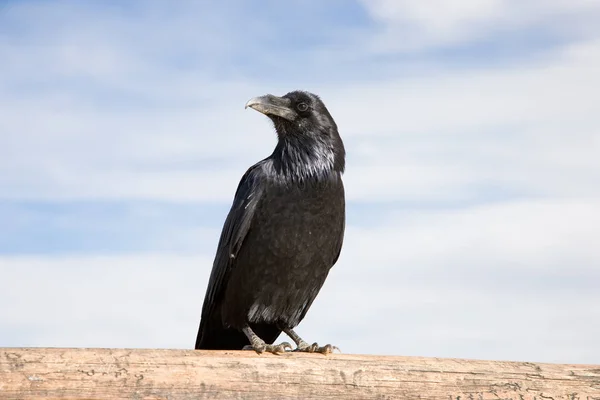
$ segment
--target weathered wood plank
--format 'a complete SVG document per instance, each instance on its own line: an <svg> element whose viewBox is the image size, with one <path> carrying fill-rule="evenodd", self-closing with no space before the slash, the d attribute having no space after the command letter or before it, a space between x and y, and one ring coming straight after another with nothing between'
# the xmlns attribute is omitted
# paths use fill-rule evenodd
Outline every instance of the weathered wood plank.
<svg viewBox="0 0 600 400"><path fill-rule="evenodd" d="M203 351L181 350L11 348L0 348L0 399L214 399L442 399L446 400L537 399L600 400L600 366L546 364L522 362L478 361L472 360L335 354L327 356L306 354L258 355L250 351Z"/></svg>

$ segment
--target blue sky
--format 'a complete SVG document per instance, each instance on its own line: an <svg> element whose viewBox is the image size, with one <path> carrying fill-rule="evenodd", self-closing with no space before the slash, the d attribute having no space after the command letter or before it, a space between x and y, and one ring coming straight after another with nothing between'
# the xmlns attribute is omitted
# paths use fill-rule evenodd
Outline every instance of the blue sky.
<svg viewBox="0 0 600 400"><path fill-rule="evenodd" d="M336 343L344 352L564 362L600 363L600 248L596 245L600 234L600 77L600 6L585 0L340 1L195 1L50 2L0 1L0 270L5 288L0 293L0 346L77 346L191 348L195 337L203 297L219 233L240 177L248 166L270 154L277 138L267 118L242 107L249 98L266 93L283 94L297 88L320 94L337 122L347 149L348 226L343 254L299 331L307 340Z"/></svg>

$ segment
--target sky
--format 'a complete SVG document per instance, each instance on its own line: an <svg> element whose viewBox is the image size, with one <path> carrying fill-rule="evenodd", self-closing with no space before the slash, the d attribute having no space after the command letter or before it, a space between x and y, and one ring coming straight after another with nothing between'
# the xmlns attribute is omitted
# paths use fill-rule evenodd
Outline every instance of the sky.
<svg viewBox="0 0 600 400"><path fill-rule="evenodd" d="M346 353L600 364L600 37L600 2L587 0L416 0L162 1L158 0L88 1L0 0L0 346L174 348L192 348L218 237L238 183L246 168L270 154L277 140L269 119L243 106L252 97L301 89L319 94L336 121L346 146L347 229L342 254L297 332L309 342L332 343Z"/></svg>

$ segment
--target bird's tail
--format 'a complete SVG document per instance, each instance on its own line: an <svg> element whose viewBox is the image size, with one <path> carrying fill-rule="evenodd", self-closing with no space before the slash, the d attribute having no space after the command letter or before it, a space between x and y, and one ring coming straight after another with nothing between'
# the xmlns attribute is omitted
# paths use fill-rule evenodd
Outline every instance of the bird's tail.
<svg viewBox="0 0 600 400"><path fill-rule="evenodd" d="M232 328L225 328L222 326L215 327L210 324L203 324L201 322L196 341L195 349L218 350L240 350L251 343L242 331ZM255 333L268 344L272 344L282 332L278 328L272 325L261 324L250 326Z"/></svg>
<svg viewBox="0 0 600 400"><path fill-rule="evenodd" d="M204 330L200 329L196 340L195 349L227 350L240 350L245 346L249 344L249 341L246 337L243 332L230 328L222 328L218 329Z"/></svg>

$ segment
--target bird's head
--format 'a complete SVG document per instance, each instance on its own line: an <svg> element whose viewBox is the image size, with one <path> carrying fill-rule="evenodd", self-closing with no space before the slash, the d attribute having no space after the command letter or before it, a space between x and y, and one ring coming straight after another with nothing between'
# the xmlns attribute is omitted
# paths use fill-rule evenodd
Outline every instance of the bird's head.
<svg viewBox="0 0 600 400"><path fill-rule="evenodd" d="M316 151L320 152L327 151L332 153L327 155L333 159L336 169L343 169L345 153L343 143L338 132L337 125L322 101L317 95L304 91L292 91L280 97L269 94L251 99L246 103L245 108L249 107L266 115L273 121L280 142L298 143L304 146L310 146Z"/></svg>

